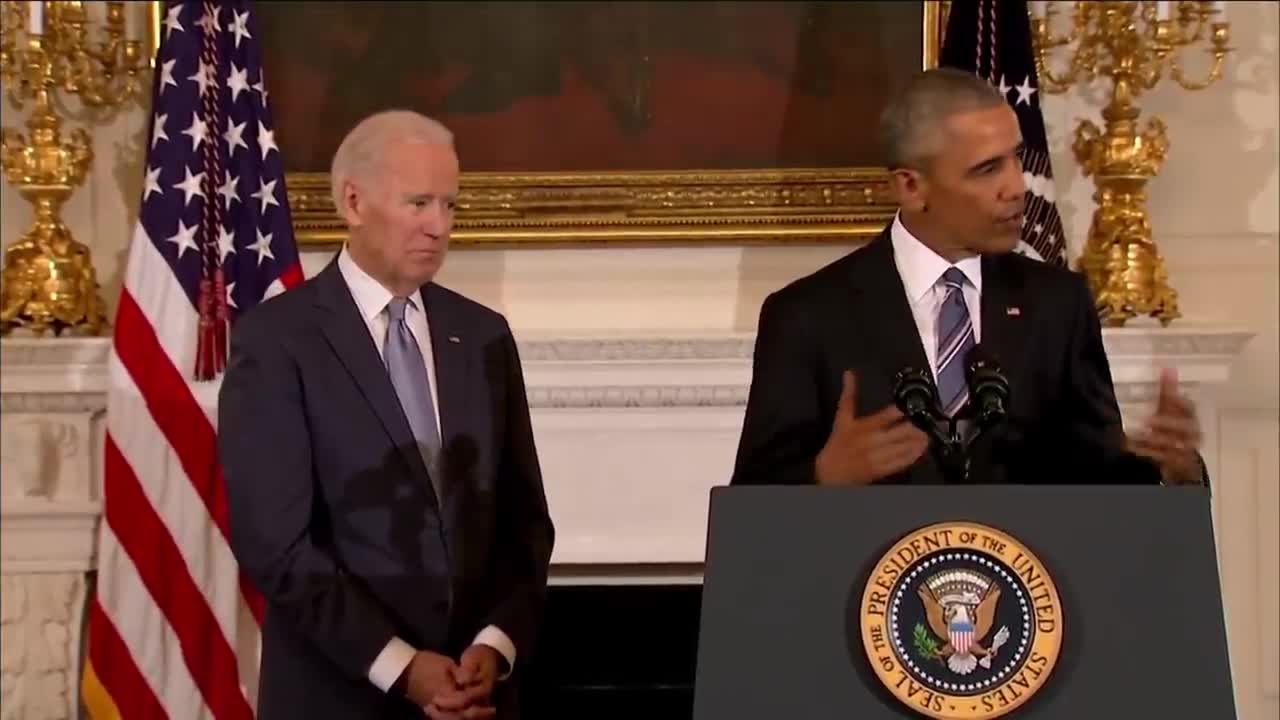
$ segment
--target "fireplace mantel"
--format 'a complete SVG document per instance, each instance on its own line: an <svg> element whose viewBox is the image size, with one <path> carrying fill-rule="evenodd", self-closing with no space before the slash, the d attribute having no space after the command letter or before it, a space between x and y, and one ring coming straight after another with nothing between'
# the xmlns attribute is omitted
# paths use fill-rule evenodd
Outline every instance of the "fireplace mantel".
<svg viewBox="0 0 1280 720"><path fill-rule="evenodd" d="M655 334L641 336L522 337L519 344L539 450L559 537L554 557L557 579L570 581L582 573L623 582L643 582L690 574L702 560L707 498L710 488L728 481L750 380L754 336L745 333ZM93 564L92 534L99 508L102 418L106 406L108 338L44 339L6 338L0 346L0 408L3 418L3 573L89 570ZM1159 367L1175 367L1188 392L1197 397L1204 386L1226 382L1234 358L1252 335L1246 330L1216 326L1181 325L1165 329L1109 329L1103 332L1118 393L1127 421L1154 397ZM1214 447L1205 451L1212 470Z"/></svg>
<svg viewBox="0 0 1280 720"><path fill-rule="evenodd" d="M557 585L667 585L700 583L709 491L729 479L750 381L753 335L740 333L652 334L547 337L522 332L519 345L549 501L558 532L551 581ZM5 683L0 704L22 710L18 716L75 717L80 627L99 513L109 338L36 339L7 337L0 345L0 573ZM1201 409L1205 425L1213 423L1216 410L1202 388L1227 381L1233 360L1252 336L1246 329L1186 324L1168 328L1105 330L1105 340L1125 420L1134 421L1154 397L1159 367L1172 366ZM1213 475L1219 461L1212 433L1203 452Z"/></svg>

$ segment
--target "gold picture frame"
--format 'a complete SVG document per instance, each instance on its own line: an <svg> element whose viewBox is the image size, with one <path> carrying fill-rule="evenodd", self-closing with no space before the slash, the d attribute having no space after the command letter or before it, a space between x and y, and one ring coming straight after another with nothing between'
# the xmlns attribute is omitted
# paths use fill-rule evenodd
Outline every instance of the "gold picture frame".
<svg viewBox="0 0 1280 720"><path fill-rule="evenodd" d="M595 245L673 245L854 242L865 240L882 230L896 210L883 167L856 166L827 168L621 170L590 172L464 172L452 239L455 244L488 247L541 247ZM296 238L303 246L336 247L346 238L346 229L331 200L328 172L286 172L286 182ZM939 58L947 2L922 0L921 68L935 67ZM152 36L158 40L163 3L154 0L151 12Z"/></svg>

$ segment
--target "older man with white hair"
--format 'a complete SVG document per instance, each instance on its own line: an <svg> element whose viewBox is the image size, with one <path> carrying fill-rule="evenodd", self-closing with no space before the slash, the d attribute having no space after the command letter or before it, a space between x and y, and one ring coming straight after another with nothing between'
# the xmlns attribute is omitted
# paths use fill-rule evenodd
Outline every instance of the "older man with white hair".
<svg viewBox="0 0 1280 720"><path fill-rule="evenodd" d="M459 163L449 130L412 111L388 111L366 118L351 131L335 154L332 171L333 200L350 228L349 239L333 262L311 280L244 315L233 330L231 359L219 401L220 452L228 490L232 547L240 564L267 599L258 712L260 718L434 718L519 717L513 674L532 643L541 618L554 533L545 498L516 345L505 317L433 282L447 254L459 184Z"/></svg>

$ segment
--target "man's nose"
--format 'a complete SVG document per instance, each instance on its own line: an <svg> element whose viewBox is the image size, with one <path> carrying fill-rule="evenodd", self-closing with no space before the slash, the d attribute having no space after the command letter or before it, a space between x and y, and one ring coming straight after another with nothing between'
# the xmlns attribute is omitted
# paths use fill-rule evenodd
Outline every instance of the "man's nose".
<svg viewBox="0 0 1280 720"><path fill-rule="evenodd" d="M447 230L448 224L448 212L442 203L438 202L432 202L423 214L421 218L421 228L424 234L435 236L441 235Z"/></svg>
<svg viewBox="0 0 1280 720"><path fill-rule="evenodd" d="M1025 194L1027 187L1022 169L1017 165L1012 165L1006 171L1002 179L1000 195L1000 199L1004 201L1013 201L1020 200Z"/></svg>

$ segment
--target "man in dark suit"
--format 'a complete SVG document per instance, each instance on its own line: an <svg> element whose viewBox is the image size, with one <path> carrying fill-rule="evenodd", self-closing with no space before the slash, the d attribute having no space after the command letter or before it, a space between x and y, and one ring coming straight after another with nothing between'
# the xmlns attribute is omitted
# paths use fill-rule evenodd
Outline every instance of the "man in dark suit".
<svg viewBox="0 0 1280 720"><path fill-rule="evenodd" d="M517 653L528 653L540 621L554 534L546 503L516 344L503 316L432 282L446 254L460 176L450 132L419 114L398 111L376 114L356 125L334 156L333 195L350 228L349 240L334 262L306 283L263 304L237 322L219 404L220 452L228 490L232 548L245 573L266 597L259 703L262 718L462 718L519 716L512 673L518 666Z"/></svg>
<svg viewBox="0 0 1280 720"><path fill-rule="evenodd" d="M1016 116L999 92L969 73L938 68L919 75L885 110L881 132L901 210L889 228L869 245L768 296L761 308L750 393L732 483L796 484L941 483L948 479L926 436L896 409L892 396L895 374L906 366L931 372L944 413L953 418L966 402L965 363L978 343L1000 363L1012 388L1008 422L997 432L980 436L973 447L969 480L986 483L1203 482L1195 408L1177 393L1175 377L1164 374L1155 412L1141 433L1125 436L1094 304L1083 276L1014 253L1020 236L1025 194L1020 157L1021 135Z"/></svg>

